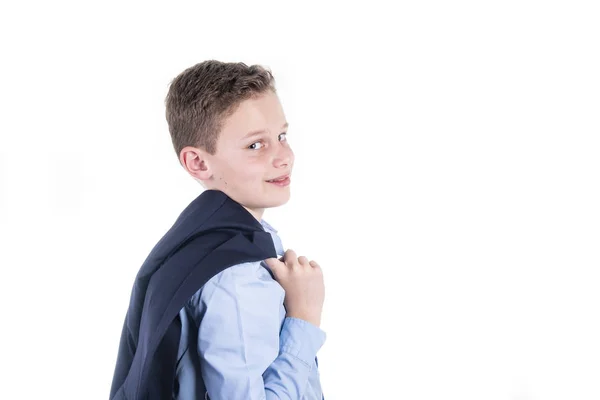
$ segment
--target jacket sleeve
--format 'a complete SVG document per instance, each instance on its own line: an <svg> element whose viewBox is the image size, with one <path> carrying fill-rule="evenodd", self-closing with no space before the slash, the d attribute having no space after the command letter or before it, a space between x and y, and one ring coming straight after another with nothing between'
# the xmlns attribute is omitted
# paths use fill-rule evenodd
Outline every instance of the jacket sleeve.
<svg viewBox="0 0 600 400"><path fill-rule="evenodd" d="M198 334L198 349L200 354L202 375L210 399L247 400L300 399L307 386L309 377L317 352L325 341L325 333L317 327L300 319L286 317L282 326L281 321L285 293L279 283L272 279L266 270L258 262L241 264L227 269L207 283L199 299L203 312Z"/></svg>

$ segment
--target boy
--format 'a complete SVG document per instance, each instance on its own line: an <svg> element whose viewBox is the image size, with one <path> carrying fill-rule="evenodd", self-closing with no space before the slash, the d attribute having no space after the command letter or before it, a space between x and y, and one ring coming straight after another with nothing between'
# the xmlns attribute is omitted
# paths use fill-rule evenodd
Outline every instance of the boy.
<svg viewBox="0 0 600 400"><path fill-rule="evenodd" d="M210 60L187 69L172 81L166 100L166 116L175 150L183 168L207 190L195 200L207 210L216 195L227 196L217 200L233 209L239 205L245 215L225 212L226 206L213 208L221 217L218 232L235 229L230 226L252 225L249 218L273 241L267 246L269 258L231 265L217 273L198 289L178 312L176 323L169 326L162 343L175 336L177 355L171 366L166 360L150 372L139 372L140 380L152 381L152 373L160 378L173 377L171 397L179 400L196 399L230 400L243 399L323 399L316 356L325 339L325 333L319 328L324 295L323 275L319 265L303 256L299 257L291 250L284 251L276 230L263 220L264 209L285 204L289 199L294 155L286 139L287 122L277 95L272 74L260 66L248 66L242 63L226 63ZM144 329L125 327L120 350L127 347L130 358L139 357L140 348L153 348L143 341ZM131 361L122 362L120 354L110 398L130 398L118 392ZM138 296L137 313L143 301L145 309L157 304L135 286L129 313L133 313L133 296ZM164 345L153 357L169 358ZM152 282L150 275L139 273L137 281ZM211 254L209 250L203 250L198 259ZM141 311L141 324L148 320ZM274 257L273 248L278 255L285 254L279 259ZM168 271L161 276L171 279ZM230 254L243 251L231 249Z"/></svg>

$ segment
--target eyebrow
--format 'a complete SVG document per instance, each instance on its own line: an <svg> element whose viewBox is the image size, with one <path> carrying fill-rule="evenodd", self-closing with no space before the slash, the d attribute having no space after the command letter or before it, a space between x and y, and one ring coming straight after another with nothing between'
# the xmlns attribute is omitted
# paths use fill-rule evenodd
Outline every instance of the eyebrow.
<svg viewBox="0 0 600 400"><path fill-rule="evenodd" d="M244 140L256 135L261 134L267 133L267 131L262 129L260 130L258 130L252 131L246 134L242 139L243 140ZM289 125L290 124L286 122L281 128L282 129L286 129Z"/></svg>

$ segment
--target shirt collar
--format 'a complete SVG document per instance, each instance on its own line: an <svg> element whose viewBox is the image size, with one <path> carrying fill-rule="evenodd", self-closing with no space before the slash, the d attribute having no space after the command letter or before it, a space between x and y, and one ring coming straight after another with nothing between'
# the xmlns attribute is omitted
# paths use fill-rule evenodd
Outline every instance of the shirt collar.
<svg viewBox="0 0 600 400"><path fill-rule="evenodd" d="M277 230L267 222L263 219L261 219L260 222L261 224L265 229L266 230L270 231L274 233L277 233Z"/></svg>

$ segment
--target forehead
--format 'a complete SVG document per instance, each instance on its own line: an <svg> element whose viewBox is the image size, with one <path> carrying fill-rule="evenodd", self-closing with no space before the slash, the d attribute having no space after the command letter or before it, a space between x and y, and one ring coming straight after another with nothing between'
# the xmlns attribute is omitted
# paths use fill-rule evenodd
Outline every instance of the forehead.
<svg viewBox="0 0 600 400"><path fill-rule="evenodd" d="M220 136L225 140L242 140L249 133L254 131L263 130L274 132L280 130L282 126L286 123L285 115L278 97L275 93L269 92L256 97L244 100L232 114L224 120Z"/></svg>

